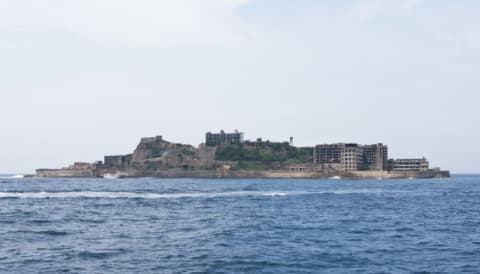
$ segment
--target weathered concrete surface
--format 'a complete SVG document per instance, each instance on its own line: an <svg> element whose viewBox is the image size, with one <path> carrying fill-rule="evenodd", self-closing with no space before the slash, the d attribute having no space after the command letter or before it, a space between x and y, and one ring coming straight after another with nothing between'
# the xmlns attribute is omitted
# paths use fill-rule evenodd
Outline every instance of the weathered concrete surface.
<svg viewBox="0 0 480 274"><path fill-rule="evenodd" d="M177 168L158 171L148 173L134 169L126 169L122 170L116 169L112 169L104 170L97 174L91 170L61 169L38 169L36 175L38 177L52 177L63 178L68 177L77 178L82 177L86 178L101 177L106 174L112 174L122 178L154 177L165 178L281 178L285 179L306 178L324 178L339 177L345 179L396 179L419 178L449 178L450 176L448 171L403 172L369 171L345 172L314 172L310 171L302 172L294 172L286 170L255 171L239 170L232 170L221 168L214 170L186 170Z"/></svg>
<svg viewBox="0 0 480 274"><path fill-rule="evenodd" d="M39 169L35 171L37 177L60 178L87 178L94 177L93 172L91 169Z"/></svg>
<svg viewBox="0 0 480 274"><path fill-rule="evenodd" d="M293 179L316 179L338 177L344 179L397 179L420 178L445 178L449 177L448 172L435 171L423 172L388 172L374 171L352 172L294 172L286 170L253 171L241 170L232 170L221 168L214 170L193 170L171 169L149 173L141 173L134 169L128 170L110 172L110 174L114 174L120 177L148 177L171 178L260 178Z"/></svg>
<svg viewBox="0 0 480 274"><path fill-rule="evenodd" d="M428 171L394 171L390 172L384 171L360 171L352 172L343 176L347 177L366 179L396 179L419 178L446 178L450 177L449 171L426 170Z"/></svg>

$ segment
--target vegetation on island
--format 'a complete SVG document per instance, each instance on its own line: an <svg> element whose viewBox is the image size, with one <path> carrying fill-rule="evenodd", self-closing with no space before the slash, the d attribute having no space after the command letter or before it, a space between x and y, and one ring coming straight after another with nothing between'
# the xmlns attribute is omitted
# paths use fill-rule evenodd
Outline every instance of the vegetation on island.
<svg viewBox="0 0 480 274"><path fill-rule="evenodd" d="M234 161L241 162L244 167L250 167L246 169L253 169L260 164L271 164L275 162L282 163L303 163L311 161L312 153L311 149L291 146L288 142L279 143L277 142L259 142L257 143L230 144L217 147L215 159L221 161ZM248 164L244 162L251 162Z"/></svg>

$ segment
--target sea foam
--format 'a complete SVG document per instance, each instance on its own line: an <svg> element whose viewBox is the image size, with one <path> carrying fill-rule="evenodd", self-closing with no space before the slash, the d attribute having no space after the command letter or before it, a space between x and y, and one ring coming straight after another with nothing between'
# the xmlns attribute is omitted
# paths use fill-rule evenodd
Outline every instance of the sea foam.
<svg viewBox="0 0 480 274"><path fill-rule="evenodd" d="M105 192L83 191L79 191L77 192L0 192L0 198L12 198L35 199L50 198L57 199L80 198L88 198L133 199L171 199L194 198L206 198L229 197L256 196L284 196L294 194L300 194L298 193L264 191L248 191L226 192L211 192L207 193L203 192L195 193L147 193L125 192Z"/></svg>
<svg viewBox="0 0 480 274"><path fill-rule="evenodd" d="M343 190L330 190L312 192L304 191L240 191L218 192L203 192L181 193L153 193L131 192L110 192L88 191L54 192L0 192L0 198L12 198L35 199L40 199L44 198L57 199L86 198L126 199L173 199L196 198L208 198L231 197L261 196L278 197L276 196L327 194L339 195L358 194L391 194L407 192L407 191L375 189L347 189Z"/></svg>

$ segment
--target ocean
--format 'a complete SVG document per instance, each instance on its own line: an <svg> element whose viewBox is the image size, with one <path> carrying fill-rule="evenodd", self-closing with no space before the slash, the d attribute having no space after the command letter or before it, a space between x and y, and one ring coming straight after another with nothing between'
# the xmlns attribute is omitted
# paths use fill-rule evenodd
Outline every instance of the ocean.
<svg viewBox="0 0 480 274"><path fill-rule="evenodd" d="M480 273L480 176L458 175L448 179L416 180L328 180L220 179L216 180L198 179L49 179L4 177L0 179L0 273Z"/></svg>

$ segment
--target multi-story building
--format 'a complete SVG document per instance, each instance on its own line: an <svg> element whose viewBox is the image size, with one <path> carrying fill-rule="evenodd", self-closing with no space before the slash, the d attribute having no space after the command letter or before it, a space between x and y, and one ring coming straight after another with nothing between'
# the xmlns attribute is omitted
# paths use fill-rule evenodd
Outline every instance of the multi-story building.
<svg viewBox="0 0 480 274"><path fill-rule="evenodd" d="M356 171L362 169L363 165L363 147L358 145L359 144L343 144L342 159L341 163L342 165L342 170L345 171Z"/></svg>
<svg viewBox="0 0 480 274"><path fill-rule="evenodd" d="M317 145L314 149L314 156L313 154L314 163L318 166L331 168L332 167L338 167L343 171L373 170L378 171L382 171L387 169L388 157L388 147L382 144L366 145L360 145L352 143L339 143L335 144L327 144Z"/></svg>
<svg viewBox="0 0 480 274"><path fill-rule="evenodd" d="M131 159L131 155L115 155L113 156L105 156L104 159L104 167L107 168L126 168L130 163Z"/></svg>
<svg viewBox="0 0 480 274"><path fill-rule="evenodd" d="M314 164L341 164L342 160L342 153L344 144L338 143L336 144L325 144L317 145L314 149L314 154L313 156Z"/></svg>
<svg viewBox="0 0 480 274"><path fill-rule="evenodd" d="M222 130L221 129L220 133L212 133L210 132L206 133L206 145L209 146L214 146L228 144L240 144L244 142L244 133L240 132L236 130L232 133L226 133Z"/></svg>
<svg viewBox="0 0 480 274"><path fill-rule="evenodd" d="M368 145L363 146L363 170L369 170L380 171L387 170L388 166L388 146L378 143L380 144Z"/></svg>
<svg viewBox="0 0 480 274"><path fill-rule="evenodd" d="M425 159L427 158L422 158L420 159L397 159L393 161L392 171L396 171L427 171L429 168L429 162Z"/></svg>

